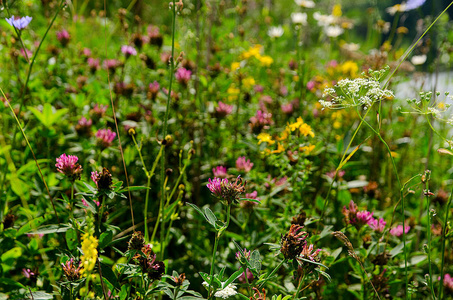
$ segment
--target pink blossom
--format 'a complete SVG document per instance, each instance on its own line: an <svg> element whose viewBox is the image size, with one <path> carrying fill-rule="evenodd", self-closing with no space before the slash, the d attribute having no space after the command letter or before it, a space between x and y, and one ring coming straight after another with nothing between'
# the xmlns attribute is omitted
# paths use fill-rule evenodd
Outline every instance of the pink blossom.
<svg viewBox="0 0 453 300"><path fill-rule="evenodd" d="M81 166L76 162L78 162L78 158L79 157L70 155L62 154L60 157L56 158L56 162L55 166L59 172L69 177L69 178L73 180L80 179L80 178L82 171L82 166Z"/></svg>
<svg viewBox="0 0 453 300"><path fill-rule="evenodd" d="M445 274L443 282L443 285L451 292L453 292L453 277L449 274ZM440 278L439 279L440 281Z"/></svg>
<svg viewBox="0 0 453 300"><path fill-rule="evenodd" d="M209 183L207 185L208 188L214 196L219 197L223 196L222 195L222 184L228 184L228 180L224 178L224 179L219 178L215 177L215 178L211 180L211 178L208 179Z"/></svg>
<svg viewBox="0 0 453 300"><path fill-rule="evenodd" d="M368 221L368 225L374 230L378 232L383 232L385 228L386 223L383 218L380 218L379 220L372 218Z"/></svg>
<svg viewBox="0 0 453 300"><path fill-rule="evenodd" d="M111 72L114 72L121 64L121 62L115 59L108 59L103 61L103 67L107 70Z"/></svg>
<svg viewBox="0 0 453 300"><path fill-rule="evenodd" d="M92 121L91 119L87 120L85 117L81 117L81 119L79 119L78 124L79 125L83 127L90 127L92 125Z"/></svg>
<svg viewBox="0 0 453 300"><path fill-rule="evenodd" d="M338 66L338 62L336 60L332 60L328 62L327 67L332 68L334 68Z"/></svg>
<svg viewBox="0 0 453 300"><path fill-rule="evenodd" d="M399 237L403 235L403 226L401 225L399 225L391 229L390 230L390 234L394 236ZM410 226L406 224L404 230L405 233L407 234L409 231L411 227Z"/></svg>
<svg viewBox="0 0 453 300"><path fill-rule="evenodd" d="M63 48L64 47L69 43L71 37L67 30L63 29L64 30L59 31L56 33L58 41L62 44Z"/></svg>
<svg viewBox="0 0 453 300"><path fill-rule="evenodd" d="M92 111L92 112L99 117L100 117L104 116L108 108L108 105L96 104L95 105Z"/></svg>
<svg viewBox="0 0 453 300"><path fill-rule="evenodd" d="M315 86L315 82L313 81L308 81L306 86L308 90L312 90Z"/></svg>
<svg viewBox="0 0 453 300"><path fill-rule="evenodd" d="M175 76L179 83L185 86L187 85L190 79L192 73L191 71L184 68L179 68L176 72Z"/></svg>
<svg viewBox="0 0 453 300"><path fill-rule="evenodd" d="M281 108L282 112L288 115L291 115L293 112L293 105L290 101L290 103L284 104L281 105Z"/></svg>
<svg viewBox="0 0 453 300"><path fill-rule="evenodd" d="M127 57L131 56L135 56L137 55L137 51L134 47L127 45L123 45L121 48L121 52Z"/></svg>
<svg viewBox="0 0 453 300"><path fill-rule="evenodd" d="M218 166L214 168L213 167L212 171L215 177L224 178L226 178L228 174L227 172L227 168L223 166Z"/></svg>
<svg viewBox="0 0 453 300"><path fill-rule="evenodd" d="M216 116L220 117L224 117L228 115L232 112L233 108L233 105L229 105L224 103L220 101L218 102L218 106L216 109Z"/></svg>
<svg viewBox="0 0 453 300"><path fill-rule="evenodd" d="M157 81L153 81L155 82L149 84L149 91L151 95L152 99L155 99L160 89L160 86L158 82Z"/></svg>
<svg viewBox="0 0 453 300"><path fill-rule="evenodd" d="M105 148L109 147L112 143L116 136L116 133L111 131L110 129L101 129L97 131L96 136L99 145L100 145Z"/></svg>
<svg viewBox="0 0 453 300"><path fill-rule="evenodd" d="M249 119L251 127L254 132L259 132L264 128L269 127L267 126L273 124L272 115L271 113L264 113L260 110L259 110L255 113L257 114Z"/></svg>
<svg viewBox="0 0 453 300"><path fill-rule="evenodd" d="M366 211L360 211L356 213L356 222L360 224L366 224L372 219L373 213L365 210Z"/></svg>
<svg viewBox="0 0 453 300"><path fill-rule="evenodd" d="M22 269L22 272L25 278L26 277L28 279L29 279L37 274L34 273L34 272L29 269L24 269L26 268Z"/></svg>
<svg viewBox="0 0 453 300"><path fill-rule="evenodd" d="M244 156L240 157L236 160L236 169L239 171L243 171L247 173L251 170L254 164L250 162L250 159L246 159L246 157Z"/></svg>
<svg viewBox="0 0 453 300"><path fill-rule="evenodd" d="M257 93L262 93L264 91L264 87L261 85L255 85L254 87L254 91Z"/></svg>
<svg viewBox="0 0 453 300"><path fill-rule="evenodd" d="M84 56L88 57L92 55L92 51L88 48L84 47L86 48L83 48L82 53Z"/></svg>

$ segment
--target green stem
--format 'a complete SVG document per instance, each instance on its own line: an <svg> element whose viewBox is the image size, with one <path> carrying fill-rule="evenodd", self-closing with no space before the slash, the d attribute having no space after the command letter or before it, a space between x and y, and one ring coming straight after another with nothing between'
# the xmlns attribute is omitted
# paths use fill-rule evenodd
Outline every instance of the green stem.
<svg viewBox="0 0 453 300"><path fill-rule="evenodd" d="M285 259L281 261L273 270L259 286L258 289L259 289L274 275L277 271L287 260Z"/></svg>
<svg viewBox="0 0 453 300"><path fill-rule="evenodd" d="M453 192L453 188L452 191L449 197L449 198L446 209L446 214L443 228L442 233L441 257L441 272L439 286L439 290L438 295L439 293L439 299L442 299L443 286L444 276L444 272L445 252L446 236L446 232L448 224L448 216L452 199Z"/></svg>
<svg viewBox="0 0 453 300"><path fill-rule="evenodd" d="M436 299L434 291L433 283L433 279L431 259L431 223L430 206L431 202L429 197L429 183L428 185L429 179L429 174L425 179L425 196L427 204L427 215L428 219L427 224L427 228L428 248L427 253L428 257L429 277L428 283L430 288L432 299L434 300ZM427 172L424 173L427 174Z"/></svg>
<svg viewBox="0 0 453 300"><path fill-rule="evenodd" d="M218 245L218 241L220 237L219 234L216 234L212 257L211 260L210 279L211 279L209 284L208 293L208 299L212 299L211 290L214 280L213 271L214 273L214 266L216 255Z"/></svg>
<svg viewBox="0 0 453 300"><path fill-rule="evenodd" d="M296 300L298 299L298 296L301 289L301 287L305 277L305 272L304 274L300 279L299 277L299 282L294 298Z"/></svg>
<svg viewBox="0 0 453 300"><path fill-rule="evenodd" d="M149 241L148 224L148 211L149 195L150 187L151 177L148 176L147 179L147 187L145 199L144 219L144 225L145 237L145 241Z"/></svg>

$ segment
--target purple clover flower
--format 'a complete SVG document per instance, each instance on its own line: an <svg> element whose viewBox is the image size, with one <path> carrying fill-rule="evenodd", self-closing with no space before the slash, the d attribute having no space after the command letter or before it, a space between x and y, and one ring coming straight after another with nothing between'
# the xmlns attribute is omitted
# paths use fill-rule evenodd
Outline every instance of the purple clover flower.
<svg viewBox="0 0 453 300"><path fill-rule="evenodd" d="M220 101L218 102L218 106L216 109L216 116L219 117L224 117L230 114L233 110L233 105L229 105L224 103Z"/></svg>
<svg viewBox="0 0 453 300"><path fill-rule="evenodd" d="M179 83L185 86L187 86L188 83L190 79L192 73L191 71L184 68L179 68L176 72L175 76Z"/></svg>
<svg viewBox="0 0 453 300"><path fill-rule="evenodd" d="M453 277L449 274L445 274L443 282L443 285L451 292L453 292ZM439 279L440 281L440 278Z"/></svg>
<svg viewBox="0 0 453 300"><path fill-rule="evenodd" d="M214 168L213 167L212 171L214 175L214 177L225 178L226 178L228 174L227 172L227 168L223 166L218 166Z"/></svg>
<svg viewBox="0 0 453 300"><path fill-rule="evenodd" d="M250 172L254 164L252 163L251 163L250 159L246 159L245 155L241 157L239 157L236 161L236 169L239 171L243 171L247 173Z"/></svg>
<svg viewBox="0 0 453 300"><path fill-rule="evenodd" d="M14 15L10 18L5 18L5 19L8 23L10 25L14 27L19 30L21 30L28 26L32 19L33 18L28 16L22 17L15 17Z"/></svg>
<svg viewBox="0 0 453 300"><path fill-rule="evenodd" d="M136 56L137 54L137 50L133 47L128 45L124 45L121 47L121 51L126 57L127 58L131 56Z"/></svg>
<svg viewBox="0 0 453 300"><path fill-rule="evenodd" d="M219 178L215 177L215 178L211 180L211 178L208 179L209 183L208 182L207 186L213 195L220 198L222 195L222 185L225 184L225 185L228 184L228 180L224 178L224 179Z"/></svg>
<svg viewBox="0 0 453 300"><path fill-rule="evenodd" d="M391 229L390 228L390 233L392 236L401 237L399 236L403 235L403 226L401 225L399 225ZM406 224L404 230L405 233L407 234L409 231L411 227L410 226Z"/></svg>
<svg viewBox="0 0 453 300"><path fill-rule="evenodd" d="M66 30L64 29L56 33L57 39L61 44L64 48L69 42L71 37L70 36L69 32Z"/></svg>
<svg viewBox="0 0 453 300"><path fill-rule="evenodd" d="M151 96L152 99L155 99L159 93L160 87L159 83L157 81L153 81L155 82L149 84L149 92Z"/></svg>
<svg viewBox="0 0 453 300"><path fill-rule="evenodd" d="M112 143L116 136L116 133L111 131L110 129L101 129L97 131L96 136L99 145L100 145L104 148L108 148Z"/></svg>
<svg viewBox="0 0 453 300"><path fill-rule="evenodd" d="M371 228L375 231L379 232L383 232L385 228L386 223L383 218L381 218L378 220L373 218L369 220L368 224L370 228Z"/></svg>
<svg viewBox="0 0 453 300"><path fill-rule="evenodd" d="M75 182L76 179L80 179L82 171L82 166L81 166L76 162L78 162L78 158L79 157L70 155L62 154L60 157L56 158L56 162L55 166L59 172L65 175Z"/></svg>

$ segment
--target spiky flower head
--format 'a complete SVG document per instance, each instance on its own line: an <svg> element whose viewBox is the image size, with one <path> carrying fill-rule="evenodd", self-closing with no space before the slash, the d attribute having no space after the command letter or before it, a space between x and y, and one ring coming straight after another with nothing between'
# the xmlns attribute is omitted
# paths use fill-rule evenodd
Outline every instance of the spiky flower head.
<svg viewBox="0 0 453 300"><path fill-rule="evenodd" d="M64 264L62 263L63 272L66 277L68 281L75 281L79 279L81 274L80 275L81 268L80 261L77 265L77 268L72 257L70 260L66 261L66 263Z"/></svg>
<svg viewBox="0 0 453 300"><path fill-rule="evenodd" d="M243 183L242 179L239 175L234 182L229 182L227 178L221 179L216 177L213 180L209 179L209 183L207 185L213 195L223 201L228 205L235 203L239 203L240 197L241 194L245 193L245 188L246 182Z"/></svg>
<svg viewBox="0 0 453 300"><path fill-rule="evenodd" d="M144 236L143 236L142 232L138 231L137 231L133 233L131 238L128 243L128 248L129 250L136 249L134 250L139 250L143 248L145 244Z"/></svg>
<svg viewBox="0 0 453 300"><path fill-rule="evenodd" d="M112 177L112 176L107 168L104 167L102 173L95 171L91 173L91 178L98 188L100 190L111 190L112 182L113 184Z"/></svg>
<svg viewBox="0 0 453 300"><path fill-rule="evenodd" d="M303 227L296 224L292 224L288 233L282 236L281 241L281 247L280 252L284 255L285 259L293 259L299 255L302 251L307 242L306 239L308 236L308 232L301 231Z"/></svg>
<svg viewBox="0 0 453 300"><path fill-rule="evenodd" d="M56 158L56 162L55 166L59 172L65 175L73 181L77 180L75 179L80 179L82 171L82 166L81 166L77 163L78 159L78 157L77 156L62 154L60 157Z"/></svg>

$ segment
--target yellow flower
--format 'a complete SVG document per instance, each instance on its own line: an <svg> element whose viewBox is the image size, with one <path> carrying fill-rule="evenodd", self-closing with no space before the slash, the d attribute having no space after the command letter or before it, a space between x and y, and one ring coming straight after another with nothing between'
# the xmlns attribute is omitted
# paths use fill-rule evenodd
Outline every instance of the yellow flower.
<svg viewBox="0 0 453 300"><path fill-rule="evenodd" d="M81 258L81 262L82 268L81 273L85 276L94 269L97 259L98 251L97 253L98 239L91 235L87 231L82 237L82 241L81 246L83 254Z"/></svg>
<svg viewBox="0 0 453 300"><path fill-rule="evenodd" d="M298 75L294 75L296 76L293 76L293 81L295 82L299 82L300 79Z"/></svg>
<svg viewBox="0 0 453 300"><path fill-rule="evenodd" d="M278 145L277 150L272 151L272 153L280 153L286 150L285 149L279 142Z"/></svg>
<svg viewBox="0 0 453 300"><path fill-rule="evenodd" d="M304 146L299 148L299 151L304 152L305 155L308 155L314 150L315 146L316 145L311 145L307 146Z"/></svg>
<svg viewBox="0 0 453 300"><path fill-rule="evenodd" d="M255 85L255 81L253 77L246 77L248 78L244 78L242 81L243 86L247 89L248 89L254 86Z"/></svg>
<svg viewBox="0 0 453 300"><path fill-rule="evenodd" d="M342 14L341 6L340 4L336 4L335 6L334 4L332 11L332 15L335 17L340 17Z"/></svg>
<svg viewBox="0 0 453 300"><path fill-rule="evenodd" d="M341 128L341 123L339 121L335 121L333 124L333 128L336 129L337 129Z"/></svg>
<svg viewBox="0 0 453 300"><path fill-rule="evenodd" d="M298 117L297 121L294 123L288 125L288 127L289 127L291 131L295 131L296 129L300 128L300 126L304 124L304 122L302 118L300 117Z"/></svg>
<svg viewBox="0 0 453 300"><path fill-rule="evenodd" d="M272 57L268 56L263 56L259 58L258 58L261 63L262 66L269 67L274 61Z"/></svg>
<svg viewBox="0 0 453 300"><path fill-rule="evenodd" d="M240 89L236 88L234 84L227 89L228 99L230 102L236 100L238 95L240 94Z"/></svg>
<svg viewBox="0 0 453 300"><path fill-rule="evenodd" d="M446 106L444 102L440 102L437 104L437 108L441 109L442 110L446 108Z"/></svg>
<svg viewBox="0 0 453 300"><path fill-rule="evenodd" d="M301 134L305 136L311 135L309 136L313 137L315 136L311 128L312 127L305 123L303 124L299 127L299 129Z"/></svg>
<svg viewBox="0 0 453 300"><path fill-rule="evenodd" d="M261 54L260 54L262 46L258 44L252 47L247 51L242 54L242 57L246 59L253 57L257 58L258 60L261 56Z"/></svg>
<svg viewBox="0 0 453 300"><path fill-rule="evenodd" d="M233 62L231 65L231 71L235 71L240 68L240 62Z"/></svg>
<svg viewBox="0 0 453 300"><path fill-rule="evenodd" d="M260 133L257 137L259 140L258 145L264 142L269 143L267 144L271 145L275 143L275 141L271 139L273 138L267 133Z"/></svg>
<svg viewBox="0 0 453 300"><path fill-rule="evenodd" d="M342 70L343 74L348 75L351 77L356 77L357 73L359 69L357 64L355 62L351 61L345 61L341 66L341 72Z"/></svg>
<svg viewBox="0 0 453 300"><path fill-rule="evenodd" d="M288 138L291 131L289 127L287 126L280 136L281 137L276 138L281 141L288 139L286 138Z"/></svg>

